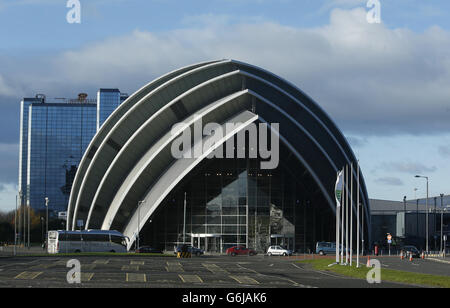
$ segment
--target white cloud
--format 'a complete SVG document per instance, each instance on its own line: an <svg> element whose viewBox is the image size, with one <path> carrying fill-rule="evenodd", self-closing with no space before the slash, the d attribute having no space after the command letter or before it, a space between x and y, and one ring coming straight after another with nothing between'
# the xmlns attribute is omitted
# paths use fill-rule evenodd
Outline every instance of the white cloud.
<svg viewBox="0 0 450 308"><path fill-rule="evenodd" d="M382 177L384 178L379 178L375 180L375 182L383 185L392 186L401 186L404 184L399 178L391 177Z"/></svg>
<svg viewBox="0 0 450 308"><path fill-rule="evenodd" d="M15 201L16 203L15 197L17 193L17 185L13 184L8 184L0 183L0 211L9 211L14 209L15 207Z"/></svg>
<svg viewBox="0 0 450 308"><path fill-rule="evenodd" d="M57 55L50 62L45 77L37 74L23 74L20 79L33 86L32 93L39 89L47 93L65 88L98 88L103 86L114 87L133 91L160 75L178 67L205 60L228 58L237 59L263 67L295 83L324 107L346 132L368 135L400 133L429 133L450 131L448 99L450 95L450 34L436 26L422 33L415 33L406 29L390 29L382 24L367 24L365 8L350 10L335 9L331 13L329 25L315 28L298 28L285 26L278 23L260 21L229 23L226 16L198 16L199 22L194 24L195 18L186 18L191 25L186 28L159 33L137 30L128 35L108 39Z"/></svg>
<svg viewBox="0 0 450 308"><path fill-rule="evenodd" d="M450 157L450 146L440 146L438 149L439 154L445 157Z"/></svg>
<svg viewBox="0 0 450 308"><path fill-rule="evenodd" d="M18 94L16 90L13 87L9 86L7 82L4 77L0 74L0 95L9 96L13 96Z"/></svg>
<svg viewBox="0 0 450 308"><path fill-rule="evenodd" d="M384 163L382 167L384 169L387 171L392 172L392 171L397 172L413 174L418 174L425 173L434 172L438 169L435 166L429 167L421 163L417 162L409 162L399 161L397 162L392 162Z"/></svg>

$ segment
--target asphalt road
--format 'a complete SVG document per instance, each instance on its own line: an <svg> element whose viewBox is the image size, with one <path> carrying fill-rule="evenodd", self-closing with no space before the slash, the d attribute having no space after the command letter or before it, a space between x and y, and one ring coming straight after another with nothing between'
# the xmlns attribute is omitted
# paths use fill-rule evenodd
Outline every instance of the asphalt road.
<svg viewBox="0 0 450 308"><path fill-rule="evenodd" d="M450 263L439 262L434 260L428 259L423 259L415 258L411 261L406 259L402 260L398 257L383 257L379 259L383 268L411 272L444 276L450 276ZM363 262L366 262L364 257Z"/></svg>
<svg viewBox="0 0 450 308"><path fill-rule="evenodd" d="M380 288L405 287L405 285L384 282L380 284L372 285L363 280L339 276L332 273L317 271L308 266L285 258L261 256L247 257L205 256L189 259L179 259L172 257L110 256L112 257L78 256L81 266L81 284L69 284L66 279L67 273L72 268L66 267L67 263L71 258L54 256L55 257L32 257L0 258L0 287L6 288L11 287L136 287L171 288L310 288Z"/></svg>

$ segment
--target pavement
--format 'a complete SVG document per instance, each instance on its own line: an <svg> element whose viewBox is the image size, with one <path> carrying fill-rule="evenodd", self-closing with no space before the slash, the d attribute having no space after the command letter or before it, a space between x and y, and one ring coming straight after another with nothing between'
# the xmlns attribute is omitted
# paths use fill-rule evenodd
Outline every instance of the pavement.
<svg viewBox="0 0 450 308"><path fill-rule="evenodd" d="M102 288L111 287L141 287L164 288L386 288L413 287L403 284L383 282L379 284L370 284L364 280L346 277L331 273L314 270L310 265L300 263L288 258L260 256L240 256L236 257L222 256L204 256L187 259L179 259L172 257L116 256L99 257L93 256L76 256L81 265L81 284L68 284L66 277L71 268L67 266L67 262L73 258L61 257L55 255L46 257L8 257L0 258L0 287L6 288L15 287L98 287Z"/></svg>

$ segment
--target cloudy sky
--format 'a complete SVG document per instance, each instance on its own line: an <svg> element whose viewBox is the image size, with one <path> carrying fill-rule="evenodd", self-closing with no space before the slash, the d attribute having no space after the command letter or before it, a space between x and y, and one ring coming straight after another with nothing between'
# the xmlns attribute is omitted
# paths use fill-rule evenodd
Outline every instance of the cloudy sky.
<svg viewBox="0 0 450 308"><path fill-rule="evenodd" d="M117 87L123 92L131 93L160 75L182 66L211 59L233 58L263 67L293 82L317 101L337 123L349 140L361 164L371 198L402 200L404 195L414 199L414 188L418 188L417 197L425 195L425 181L413 178L416 173L430 176L430 194L450 193L450 0L381 0L381 24L367 23L368 0L87 0L81 0L81 24L69 24L66 19L68 11L66 0L0 0L0 209L14 209L18 172L19 104L22 97L32 97L37 93L44 93L49 97L75 97L78 92L87 92L93 98L99 87Z"/></svg>

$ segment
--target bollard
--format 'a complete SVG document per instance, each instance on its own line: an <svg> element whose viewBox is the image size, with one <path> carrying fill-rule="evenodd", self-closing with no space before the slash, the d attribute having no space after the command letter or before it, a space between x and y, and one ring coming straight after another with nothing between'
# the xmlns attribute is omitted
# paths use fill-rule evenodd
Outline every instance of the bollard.
<svg viewBox="0 0 450 308"><path fill-rule="evenodd" d="M366 267L370 268L371 267L370 264L370 256L368 256Z"/></svg>
<svg viewBox="0 0 450 308"><path fill-rule="evenodd" d="M177 254L177 258L191 258L192 256L190 252L178 252Z"/></svg>

